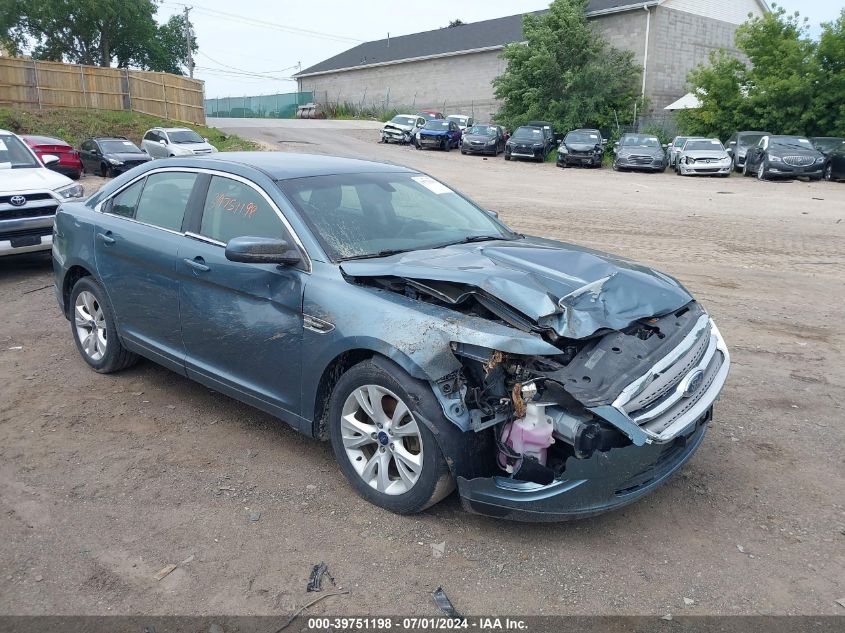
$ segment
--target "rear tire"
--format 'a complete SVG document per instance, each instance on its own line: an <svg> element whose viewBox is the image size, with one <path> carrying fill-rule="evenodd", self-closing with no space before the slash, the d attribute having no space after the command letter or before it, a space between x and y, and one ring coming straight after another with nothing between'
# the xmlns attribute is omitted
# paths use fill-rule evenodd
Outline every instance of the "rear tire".
<svg viewBox="0 0 845 633"><path fill-rule="evenodd" d="M90 277L83 277L76 282L70 294L69 308L71 312L70 321L73 337L80 355L90 367L99 373L105 374L115 372L129 367L137 362L138 356L124 347L117 335L113 309L102 286Z"/></svg>
<svg viewBox="0 0 845 633"><path fill-rule="evenodd" d="M408 394L420 388L413 379L397 365L385 359L365 361L351 368L341 376L330 397L328 426L332 447L341 470L358 494L375 505L399 514L411 514L423 511L448 496L454 488L454 482L434 434L422 421L422 417L435 423L442 418L442 411L419 411L419 401Z"/></svg>

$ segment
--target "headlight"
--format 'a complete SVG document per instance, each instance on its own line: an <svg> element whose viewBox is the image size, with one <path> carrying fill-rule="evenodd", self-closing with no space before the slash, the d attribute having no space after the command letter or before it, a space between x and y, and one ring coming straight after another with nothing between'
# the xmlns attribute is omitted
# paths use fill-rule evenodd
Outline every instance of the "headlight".
<svg viewBox="0 0 845 633"><path fill-rule="evenodd" d="M112 158L108 158L110 159L107 159L110 164L115 165L122 165L124 164L123 161L116 159Z"/></svg>
<svg viewBox="0 0 845 633"><path fill-rule="evenodd" d="M777 156L769 156L769 159L773 162L779 163L784 161L781 158Z"/></svg>
<svg viewBox="0 0 845 633"><path fill-rule="evenodd" d="M54 191L61 197L65 199L81 198L84 194L84 190L82 186L78 184L72 184L55 190Z"/></svg>
<svg viewBox="0 0 845 633"><path fill-rule="evenodd" d="M533 145L534 149L542 149L543 147L543 145L541 144L536 144L536 143Z"/></svg>
<svg viewBox="0 0 845 633"><path fill-rule="evenodd" d="M217 153L218 151L217 147L211 146L211 153Z"/></svg>
<svg viewBox="0 0 845 633"><path fill-rule="evenodd" d="M560 146L559 149L559 153L564 154L568 154L568 148L564 146Z"/></svg>
<svg viewBox="0 0 845 633"><path fill-rule="evenodd" d="M825 161L825 157L823 156L819 156L821 157L816 158L815 163L817 164L822 163Z"/></svg>
<svg viewBox="0 0 845 633"><path fill-rule="evenodd" d="M496 139L492 139L487 142L487 145L493 145L497 143Z"/></svg>

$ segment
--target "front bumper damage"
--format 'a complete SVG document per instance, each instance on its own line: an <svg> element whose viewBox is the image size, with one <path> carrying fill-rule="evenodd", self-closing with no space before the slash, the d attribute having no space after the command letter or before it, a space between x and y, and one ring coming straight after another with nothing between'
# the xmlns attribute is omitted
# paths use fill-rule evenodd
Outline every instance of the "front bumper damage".
<svg viewBox="0 0 845 633"><path fill-rule="evenodd" d="M554 521L582 518L624 506L635 501L661 485L690 459L701 443L713 414L713 406L726 382L730 367L730 355L721 334L709 318L704 316L677 347L639 379L629 384L611 404L586 408L599 420L616 428L630 440L630 444L594 453L587 459L568 458L561 473L551 483L545 484L499 475L471 478L457 477L458 489L464 506L468 511L500 518L531 521Z"/></svg>

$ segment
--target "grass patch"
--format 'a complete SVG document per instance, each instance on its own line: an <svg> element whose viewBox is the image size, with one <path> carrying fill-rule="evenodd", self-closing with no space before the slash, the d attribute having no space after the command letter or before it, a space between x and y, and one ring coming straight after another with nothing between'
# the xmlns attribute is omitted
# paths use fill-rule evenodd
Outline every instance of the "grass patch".
<svg viewBox="0 0 845 633"><path fill-rule="evenodd" d="M18 134L32 134L59 138L78 148L82 141L94 136L123 136L140 145L141 138L148 129L155 127L184 127L192 129L205 138L220 151L260 151L262 147L254 142L235 135L226 134L215 128L183 123L133 112L67 108L40 110L26 110L14 108L2 107L0 111L0 129L5 129Z"/></svg>

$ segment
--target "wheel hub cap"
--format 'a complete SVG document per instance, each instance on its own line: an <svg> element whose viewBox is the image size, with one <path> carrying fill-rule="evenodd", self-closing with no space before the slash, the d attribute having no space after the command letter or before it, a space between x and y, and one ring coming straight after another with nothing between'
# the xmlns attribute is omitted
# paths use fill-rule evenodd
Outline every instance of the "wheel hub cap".
<svg viewBox="0 0 845 633"><path fill-rule="evenodd" d="M408 407L398 396L386 388L376 385L365 385L354 390L345 401L341 415L341 437L347 458L363 481L380 492L389 495L400 495L409 491L417 482L422 472L423 464L423 446L419 427Z"/></svg>
<svg viewBox="0 0 845 633"><path fill-rule="evenodd" d="M76 333L84 354L94 361L100 361L106 353L107 345L107 328L103 309L96 297L90 291L83 291L77 297L74 307L74 318Z"/></svg>

